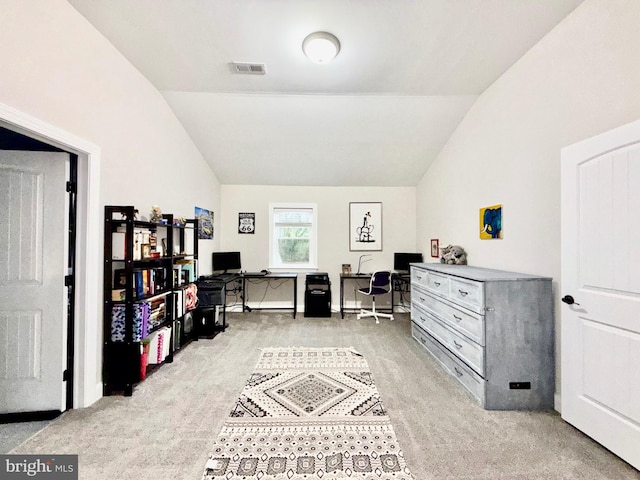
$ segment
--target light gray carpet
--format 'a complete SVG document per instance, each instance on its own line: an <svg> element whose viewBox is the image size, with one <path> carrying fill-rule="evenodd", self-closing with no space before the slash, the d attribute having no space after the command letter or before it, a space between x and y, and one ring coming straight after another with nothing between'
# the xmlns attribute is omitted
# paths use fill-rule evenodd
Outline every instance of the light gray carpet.
<svg viewBox="0 0 640 480"><path fill-rule="evenodd" d="M45 420L41 421L33 421L12 423L0 424L0 454L4 454L7 453L25 441L34 434L40 431L52 421L50 420Z"/></svg>
<svg viewBox="0 0 640 480"><path fill-rule="evenodd" d="M199 479L212 444L258 358L258 348L283 346L352 347L365 355L409 466L417 480L446 479L536 480L563 479L640 479L640 473L564 422L554 413L484 411L449 377L443 372L410 335L410 320L408 314L398 314L395 321L383 321L378 325L371 319L356 320L355 314L344 318L292 318L288 314L252 312L228 315L230 328L214 339L194 342L176 357L174 363L165 365L136 388L132 397L105 397L90 408L67 412L13 451L17 453L57 453L79 454L80 479Z"/></svg>

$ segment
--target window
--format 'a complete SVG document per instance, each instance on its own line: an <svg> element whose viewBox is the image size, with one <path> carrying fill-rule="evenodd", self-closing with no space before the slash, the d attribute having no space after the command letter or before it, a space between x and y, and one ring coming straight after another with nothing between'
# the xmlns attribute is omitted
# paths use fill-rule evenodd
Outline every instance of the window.
<svg viewBox="0 0 640 480"><path fill-rule="evenodd" d="M302 269L317 268L317 208L315 204L270 204L270 268L298 268Z"/></svg>

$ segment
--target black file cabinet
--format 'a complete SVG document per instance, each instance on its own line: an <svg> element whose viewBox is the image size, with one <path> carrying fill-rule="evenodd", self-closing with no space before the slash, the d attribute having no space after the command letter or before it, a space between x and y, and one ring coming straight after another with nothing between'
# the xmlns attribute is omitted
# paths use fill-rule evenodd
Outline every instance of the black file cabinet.
<svg viewBox="0 0 640 480"><path fill-rule="evenodd" d="M306 274L305 291L305 306L304 317L331 317L331 293L329 275L325 273Z"/></svg>

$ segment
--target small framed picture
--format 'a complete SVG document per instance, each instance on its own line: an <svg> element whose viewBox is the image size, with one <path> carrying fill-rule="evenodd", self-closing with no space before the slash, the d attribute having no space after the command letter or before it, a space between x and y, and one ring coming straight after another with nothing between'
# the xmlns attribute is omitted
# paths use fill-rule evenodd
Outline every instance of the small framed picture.
<svg viewBox="0 0 640 480"><path fill-rule="evenodd" d="M480 239L503 239L502 218L502 204L491 206L480 208L479 213L479 219Z"/></svg>
<svg viewBox="0 0 640 480"><path fill-rule="evenodd" d="M431 257L436 258L440 257L439 256L439 240L437 239L431 239L430 243L431 253Z"/></svg>
<svg viewBox="0 0 640 480"><path fill-rule="evenodd" d="M151 254L151 245L147 243L141 245L141 254L142 258L150 258Z"/></svg>
<svg viewBox="0 0 640 480"><path fill-rule="evenodd" d="M195 218L198 219L198 239L214 239L214 212L208 210L197 206L195 206Z"/></svg>
<svg viewBox="0 0 640 480"><path fill-rule="evenodd" d="M238 234L255 234L255 213L238 213Z"/></svg>
<svg viewBox="0 0 640 480"><path fill-rule="evenodd" d="M350 275L352 273L351 264L342 264L342 274L346 275Z"/></svg>

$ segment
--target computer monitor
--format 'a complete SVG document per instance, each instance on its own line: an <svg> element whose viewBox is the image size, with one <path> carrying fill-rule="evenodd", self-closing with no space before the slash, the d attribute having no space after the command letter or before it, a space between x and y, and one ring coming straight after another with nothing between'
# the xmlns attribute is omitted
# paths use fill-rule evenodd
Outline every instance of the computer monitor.
<svg viewBox="0 0 640 480"><path fill-rule="evenodd" d="M225 273L230 270L241 270L241 261L240 252L212 252L212 262L213 272L223 272Z"/></svg>
<svg viewBox="0 0 640 480"><path fill-rule="evenodd" d="M394 270L398 272L408 272L410 267L409 266L410 263L423 263L423 255L420 253L400 253L396 252L394 255Z"/></svg>

